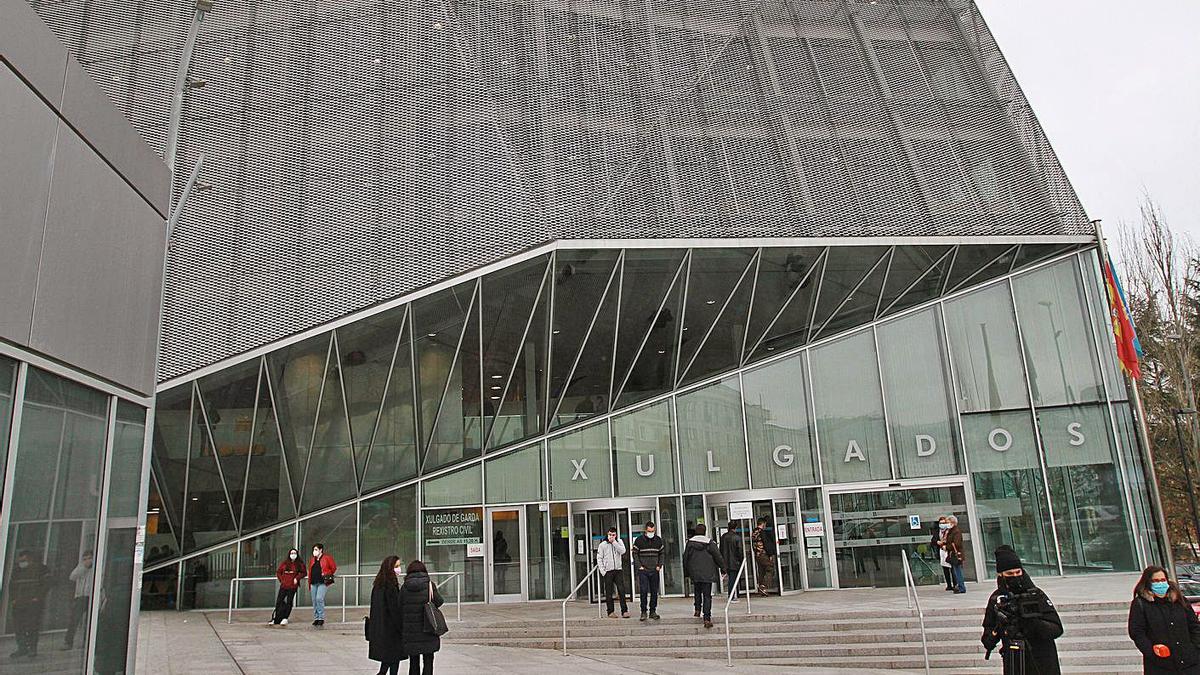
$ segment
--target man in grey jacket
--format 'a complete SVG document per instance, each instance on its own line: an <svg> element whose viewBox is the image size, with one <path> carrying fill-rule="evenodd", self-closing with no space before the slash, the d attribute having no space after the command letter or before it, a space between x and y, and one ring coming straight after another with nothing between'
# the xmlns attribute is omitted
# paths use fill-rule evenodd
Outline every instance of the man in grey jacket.
<svg viewBox="0 0 1200 675"><path fill-rule="evenodd" d="M614 611L613 591L615 586L619 597L621 609L621 618L629 618L623 575L623 557L626 552L626 548L615 527L610 527L606 535L606 539L597 546L597 562L609 618L616 618Z"/></svg>
<svg viewBox="0 0 1200 675"><path fill-rule="evenodd" d="M659 591L659 573L662 568L664 544L662 538L656 535L654 522L647 522L644 527L644 532L636 538L632 546L632 552L637 571L638 586L640 595L641 621L646 621L649 612L649 618L657 620L661 617L656 613Z"/></svg>

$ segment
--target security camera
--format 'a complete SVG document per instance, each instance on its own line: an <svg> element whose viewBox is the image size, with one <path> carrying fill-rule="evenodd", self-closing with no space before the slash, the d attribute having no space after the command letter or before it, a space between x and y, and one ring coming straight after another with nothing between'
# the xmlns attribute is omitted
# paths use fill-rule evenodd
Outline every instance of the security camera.
<svg viewBox="0 0 1200 675"><path fill-rule="evenodd" d="M186 76L185 85L188 89L196 89L203 88L208 82L204 79L192 76Z"/></svg>

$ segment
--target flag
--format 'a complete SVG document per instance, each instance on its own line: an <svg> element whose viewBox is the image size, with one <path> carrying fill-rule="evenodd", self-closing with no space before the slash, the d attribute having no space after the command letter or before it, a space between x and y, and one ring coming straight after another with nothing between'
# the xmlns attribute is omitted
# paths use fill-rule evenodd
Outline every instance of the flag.
<svg viewBox="0 0 1200 675"><path fill-rule="evenodd" d="M1104 271L1105 285L1109 301L1110 317L1116 342L1118 359L1122 370L1133 379L1140 379L1139 358L1143 353L1129 314L1125 295L1110 257L1106 256Z"/></svg>

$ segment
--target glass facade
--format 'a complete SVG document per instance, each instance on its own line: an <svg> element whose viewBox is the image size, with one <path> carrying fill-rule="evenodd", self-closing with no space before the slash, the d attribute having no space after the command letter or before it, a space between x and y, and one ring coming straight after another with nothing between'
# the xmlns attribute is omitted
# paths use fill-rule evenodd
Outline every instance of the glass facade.
<svg viewBox="0 0 1200 675"><path fill-rule="evenodd" d="M53 372L0 355L0 462L6 479L0 478L3 507L0 517L0 651L52 654L55 672L126 672L133 651L130 633L137 569L142 562L144 541L139 538L144 463L146 456L146 407L80 382L88 379L60 369Z"/></svg>
<svg viewBox="0 0 1200 675"><path fill-rule="evenodd" d="M709 496L729 492L774 501L781 541L788 536L788 589L894 583L894 551L927 557L928 526L941 512L958 514L969 534L968 578L993 575L991 550L1012 544L1038 575L1135 569L1146 557L1144 483L1137 480L1130 409L1111 369L1111 334L1101 332L1093 252L1014 245L806 248L558 250L398 306L160 394L151 482L157 554L145 581L162 605L174 578L181 607L198 606L200 590L232 569L256 570L263 551L279 552L290 537L304 551L321 536L345 570L366 569L389 553L422 557L438 572L463 572L463 599L488 601L493 594L539 599L562 598L586 568L587 511L656 514L666 543L677 548L706 513ZM503 519L508 555L522 554L521 585L508 573L503 584L485 574L496 519ZM667 592L685 591L678 569L663 570Z"/></svg>

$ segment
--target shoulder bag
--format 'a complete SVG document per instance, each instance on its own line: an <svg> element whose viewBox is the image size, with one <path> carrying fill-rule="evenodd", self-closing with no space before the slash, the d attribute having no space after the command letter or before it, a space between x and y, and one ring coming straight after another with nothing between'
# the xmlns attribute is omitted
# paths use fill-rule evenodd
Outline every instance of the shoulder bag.
<svg viewBox="0 0 1200 675"><path fill-rule="evenodd" d="M424 607L424 628L426 633L441 636L448 632L448 627L443 614L439 608L435 606L433 601L434 595L434 591L432 581L429 582L429 598Z"/></svg>

